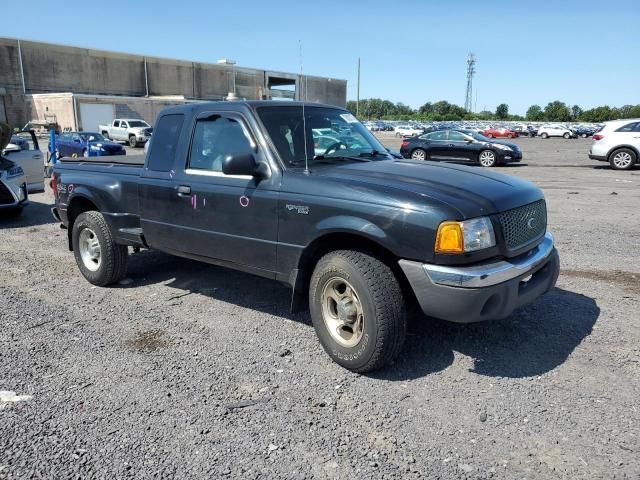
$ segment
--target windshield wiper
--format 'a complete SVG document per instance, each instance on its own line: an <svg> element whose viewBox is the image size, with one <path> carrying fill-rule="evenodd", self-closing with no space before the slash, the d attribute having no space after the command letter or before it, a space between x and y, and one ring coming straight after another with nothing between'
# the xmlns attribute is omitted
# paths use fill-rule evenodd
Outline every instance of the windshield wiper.
<svg viewBox="0 0 640 480"><path fill-rule="evenodd" d="M340 161L346 161L353 160L361 162L366 161L365 159L353 156L332 156L318 155L313 157L312 161L322 160L325 161L329 161L333 160Z"/></svg>
<svg viewBox="0 0 640 480"><path fill-rule="evenodd" d="M369 152L361 152L358 157L366 157L373 158L379 155L383 155L387 157L388 153L380 151L373 149L375 150L373 150Z"/></svg>

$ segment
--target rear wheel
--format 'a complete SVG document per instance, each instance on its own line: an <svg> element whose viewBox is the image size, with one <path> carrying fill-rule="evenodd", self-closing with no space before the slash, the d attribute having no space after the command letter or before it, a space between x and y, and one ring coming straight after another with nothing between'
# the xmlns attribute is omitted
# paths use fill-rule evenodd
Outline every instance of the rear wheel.
<svg viewBox="0 0 640 480"><path fill-rule="evenodd" d="M619 170L627 170L631 169L636 162L637 158L635 153L633 150L626 148L622 148L612 152L609 158L610 165L612 169Z"/></svg>
<svg viewBox="0 0 640 480"><path fill-rule="evenodd" d="M422 161L427 160L427 155L425 150L420 148L417 148L411 152L411 159L416 160L420 160Z"/></svg>
<svg viewBox="0 0 640 480"><path fill-rule="evenodd" d="M110 140L110 139L109 135L107 131L102 131L104 132L101 132L103 137L108 140Z"/></svg>
<svg viewBox="0 0 640 480"><path fill-rule="evenodd" d="M484 150L479 153L478 162L481 166L486 167L492 167L496 165L497 161L495 153L491 150Z"/></svg>
<svg viewBox="0 0 640 480"><path fill-rule="evenodd" d="M79 215L73 224L72 241L76 262L83 276L91 283L98 286L105 286L120 281L126 274L126 269L128 253L127 247L115 243L108 225L102 214L95 211L88 211Z"/></svg>
<svg viewBox="0 0 640 480"><path fill-rule="evenodd" d="M311 316L316 333L324 349L334 361L345 368L361 373L375 370L391 363L400 352L406 336L406 318L403 298L397 279L389 267L376 258L362 252L347 250L330 252L320 259L315 268L310 282L309 297Z"/></svg>
<svg viewBox="0 0 640 480"><path fill-rule="evenodd" d="M507 136L509 139L513 138L513 135L512 134L508 134Z"/></svg>
<svg viewBox="0 0 640 480"><path fill-rule="evenodd" d="M567 132L568 133L566 133L562 136L566 139L569 139L571 136L571 134Z"/></svg>
<svg viewBox="0 0 640 480"><path fill-rule="evenodd" d="M486 136L489 138L493 138L493 134L491 133L490 133Z"/></svg>
<svg viewBox="0 0 640 480"><path fill-rule="evenodd" d="M546 139L550 136L545 132L543 132L540 136L542 137L540 138Z"/></svg>
<svg viewBox="0 0 640 480"><path fill-rule="evenodd" d="M586 133L582 133L581 136L583 138L587 138L587 134Z"/></svg>

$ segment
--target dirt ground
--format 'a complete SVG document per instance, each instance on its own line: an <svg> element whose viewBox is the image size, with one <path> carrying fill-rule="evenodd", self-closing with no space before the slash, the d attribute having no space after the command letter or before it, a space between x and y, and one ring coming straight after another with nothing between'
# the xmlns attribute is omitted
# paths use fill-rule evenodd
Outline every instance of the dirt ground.
<svg viewBox="0 0 640 480"><path fill-rule="evenodd" d="M112 288L95 288L81 277L66 244L66 234L50 217L51 192L36 194L19 219L0 219L0 479L45 478L500 478L511 479L640 478L640 180L640 170L619 173L586 158L590 140L518 139L525 155L522 163L495 170L535 182L546 193L550 228L561 256L562 270L556 289L504 320L470 325L449 324L416 315L410 319L409 337L403 353L394 366L370 375L355 375L333 364L317 342L308 314L289 315L289 291L279 283L150 251L131 256L127 282ZM397 149L399 141L392 136L381 136L385 144Z"/></svg>

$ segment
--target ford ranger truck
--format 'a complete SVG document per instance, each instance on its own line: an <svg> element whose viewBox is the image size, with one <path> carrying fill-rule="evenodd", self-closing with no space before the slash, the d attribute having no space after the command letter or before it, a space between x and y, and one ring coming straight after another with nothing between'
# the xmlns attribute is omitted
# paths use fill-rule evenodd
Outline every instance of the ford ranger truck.
<svg viewBox="0 0 640 480"><path fill-rule="evenodd" d="M68 231L68 248L73 251L80 273L93 285L106 286L125 278L129 247L156 250L280 281L290 286L292 310L308 308L321 345L335 362L355 372L366 372L388 365L400 354L406 333L406 304L415 300L427 316L463 323L505 318L553 288L559 274L559 260L551 234L547 232L547 211L543 193L528 181L472 167L394 158L350 112L337 107L307 103L252 101L189 104L165 109L159 115L150 149L139 165L106 158L63 160L54 167L52 185L55 195L54 215Z"/></svg>

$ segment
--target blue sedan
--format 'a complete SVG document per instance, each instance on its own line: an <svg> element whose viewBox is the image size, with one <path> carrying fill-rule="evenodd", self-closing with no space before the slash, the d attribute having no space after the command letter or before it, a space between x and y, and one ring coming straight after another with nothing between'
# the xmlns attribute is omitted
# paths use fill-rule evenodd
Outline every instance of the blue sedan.
<svg viewBox="0 0 640 480"><path fill-rule="evenodd" d="M126 155L126 151L123 146L119 144L106 139L99 133L94 132L64 132L56 137L56 149L55 153L56 159L67 157L90 157L101 156Z"/></svg>

